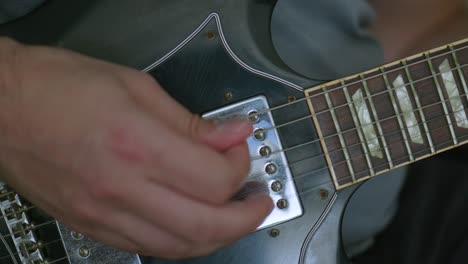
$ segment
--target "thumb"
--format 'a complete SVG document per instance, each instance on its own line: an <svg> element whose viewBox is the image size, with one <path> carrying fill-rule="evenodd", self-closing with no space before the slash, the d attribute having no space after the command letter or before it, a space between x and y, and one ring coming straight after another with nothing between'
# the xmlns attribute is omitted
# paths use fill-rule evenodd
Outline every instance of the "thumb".
<svg viewBox="0 0 468 264"><path fill-rule="evenodd" d="M223 151L241 143L252 133L252 126L249 121L234 120L223 122L205 120L187 110L175 100L168 95L157 82L147 74L142 74L140 78L127 80L129 85L138 104L143 107L153 115L184 136L186 136L197 142L204 143L219 151Z"/></svg>
<svg viewBox="0 0 468 264"><path fill-rule="evenodd" d="M215 121L205 120L195 115L191 114L189 125L185 125L187 135L199 142L208 145L216 150L223 151L239 144L244 143L246 139L252 132L252 126L250 122L243 120Z"/></svg>

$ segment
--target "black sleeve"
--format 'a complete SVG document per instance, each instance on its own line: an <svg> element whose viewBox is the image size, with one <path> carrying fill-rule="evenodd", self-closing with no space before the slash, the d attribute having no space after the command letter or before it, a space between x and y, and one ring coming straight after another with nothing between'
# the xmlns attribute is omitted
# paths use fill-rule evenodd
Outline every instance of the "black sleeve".
<svg viewBox="0 0 468 264"><path fill-rule="evenodd" d="M0 24L16 19L27 14L47 0L0 0Z"/></svg>

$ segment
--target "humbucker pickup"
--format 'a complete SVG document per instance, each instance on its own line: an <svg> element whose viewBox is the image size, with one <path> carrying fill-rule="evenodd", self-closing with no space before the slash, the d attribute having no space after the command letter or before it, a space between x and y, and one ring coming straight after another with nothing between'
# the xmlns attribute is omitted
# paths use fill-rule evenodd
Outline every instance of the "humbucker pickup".
<svg viewBox="0 0 468 264"><path fill-rule="evenodd" d="M271 112L269 110L268 102L264 96L256 96L256 97L239 102L216 110L203 115L204 118L213 120L245 119L247 118L253 123L254 131L251 137L247 139L251 161L251 168L248 176L245 181L245 186L256 186L249 188L245 188L234 198L242 198L253 192L268 192L275 204L275 207L271 213L257 229L261 229L287 221L295 218L301 216L303 212L299 197L281 143Z"/></svg>

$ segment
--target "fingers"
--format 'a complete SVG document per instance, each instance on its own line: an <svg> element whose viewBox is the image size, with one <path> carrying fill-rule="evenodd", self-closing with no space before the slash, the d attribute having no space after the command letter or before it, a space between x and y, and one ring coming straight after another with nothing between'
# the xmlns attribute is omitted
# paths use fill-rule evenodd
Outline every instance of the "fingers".
<svg viewBox="0 0 468 264"><path fill-rule="evenodd" d="M126 77L127 83L134 92L134 98L136 102L154 116L182 135L202 143L207 144L216 149L222 151L243 142L252 132L252 127L249 121L235 121L224 123L218 123L216 124L211 121L205 120L191 113L183 107L165 92L161 87L149 74L143 73L135 73Z"/></svg>
<svg viewBox="0 0 468 264"><path fill-rule="evenodd" d="M140 214L151 223L158 223L159 227L171 233L176 236L184 239L204 248L208 248L211 246L215 248L231 243L246 234L255 230L272 209L272 202L270 198L264 195L252 196L241 202L233 202L227 203L221 206L210 206L190 199L157 185L147 184L142 188L133 188L131 194L127 197L131 198L128 205L132 205L131 209L136 214ZM142 194L150 194L143 197Z"/></svg>
<svg viewBox="0 0 468 264"><path fill-rule="evenodd" d="M104 147L110 151L112 155L118 159L114 164L106 167L112 168L119 174L124 172L129 175L144 175L155 183L162 184L197 199L216 204L221 204L230 199L235 192L239 190L243 181L247 175L250 163L246 144L241 144L231 149L224 154L218 152L208 147L189 140L174 133L163 125L158 124L157 120L152 120L143 113L133 112L127 112L127 116L119 116L124 120L122 125L115 126L108 131L104 137ZM123 165L118 164L123 161ZM209 194L205 190L210 190Z"/></svg>

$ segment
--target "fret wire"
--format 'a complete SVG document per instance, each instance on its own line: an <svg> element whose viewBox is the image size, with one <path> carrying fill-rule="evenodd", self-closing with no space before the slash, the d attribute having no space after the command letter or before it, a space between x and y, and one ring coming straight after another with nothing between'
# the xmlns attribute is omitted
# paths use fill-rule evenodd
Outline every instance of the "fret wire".
<svg viewBox="0 0 468 264"><path fill-rule="evenodd" d="M311 96L307 96L307 101L315 127L317 135L319 139L315 141L315 142L319 141L324 152L327 152L328 150L327 146L320 127L320 123L318 121L317 115L314 108L312 104ZM337 181L335 170L333 166L331 166L332 162L329 156L325 156L326 161L330 166L330 173L332 178L334 182L334 184L338 184L338 179Z"/></svg>
<svg viewBox="0 0 468 264"><path fill-rule="evenodd" d="M418 157L413 161L408 161L397 165L396 168L398 168L426 158L430 157L448 150L449 149L456 147L455 145L451 147L447 147L439 150L434 153L429 154ZM328 167L324 167L315 170L302 173L292 179L288 180L292 182L297 180L320 172L329 169ZM390 170L382 166L387 166L386 162L385 164L376 165L376 168L383 167L383 169L377 173L366 177L366 176L358 179L357 183L361 182L370 178L372 178ZM301 195L317 187L332 182L328 181L326 182L320 183L313 186L307 190L294 195L289 195L284 198L288 198ZM245 199L249 194L257 192L263 190L260 188L254 188L245 193L237 199ZM461 146L468 143L468 134L461 137L463 139L457 146ZM340 189L344 188L351 185L356 183L346 183L348 184L339 185ZM435 146L443 146L452 140L443 142ZM367 170L364 170L357 172L356 176L367 172ZM415 154L424 153L425 150L420 150L413 153ZM405 156L396 160L405 159L409 156ZM345 180L350 178L350 176L340 179L341 180ZM311 158L315 158L318 156L310 157ZM439 127L435 130L443 128Z"/></svg>
<svg viewBox="0 0 468 264"><path fill-rule="evenodd" d="M429 54L426 52L424 54L426 58L431 72L433 76L433 80L436 86L440 99L441 100L443 109L447 117L447 121L453 141L454 144L457 144L458 140L457 139L451 119L449 115L447 104L446 104L442 90L438 80L436 76L436 72L433 65Z"/></svg>
<svg viewBox="0 0 468 264"><path fill-rule="evenodd" d="M314 143L318 143L333 136L336 136L336 134L332 134L334 135L329 135L325 137L321 136L320 135L319 139L306 142L299 144L283 149L272 151L271 155L272 154L289 151L295 149L303 147ZM442 103L440 102L435 102L422 107L419 109L414 109L410 112L415 112L426 108L440 104ZM428 122L436 120L442 117L445 118L446 115L443 115L436 118L431 119L427 120L426 119L422 120L424 122L418 123L415 125L427 124ZM345 133L350 132L355 130L359 131L360 128L362 128L362 124L356 128L352 128L347 130L342 131ZM264 158L263 156L259 156L255 157L252 157L251 160L256 160ZM380 120L380 122L394 118L394 116L392 116ZM370 142L362 138L361 142ZM396 131L392 131L392 133L400 132L397 129ZM446 101L450 100L450 99L454 97L449 97ZM352 107L352 103L346 105ZM369 124L376 124L375 120L373 122ZM358 144L352 144L354 145L350 145L350 146L354 146ZM377 135L377 139L381 138ZM457 112L451 112L452 114ZM313 115L309 116L313 118ZM413 126L409 126L411 127L415 126L414 124ZM348 95L349 97L349 92Z"/></svg>
<svg viewBox="0 0 468 264"><path fill-rule="evenodd" d="M374 172L372 162L370 158L368 145L363 142L365 142L362 129L362 124L361 124L356 112L355 111L351 98L349 94L348 89L344 82L345 81L341 81L341 85L343 86L343 91L345 95L354 123L356 127L357 133L360 141L362 145L363 151L365 154L366 161L369 169L372 175Z"/></svg>
<svg viewBox="0 0 468 264"><path fill-rule="evenodd" d="M308 159L321 158L328 157L332 153L336 152L341 150L339 149L328 152L325 151L321 154L309 157L296 161L293 163L288 164L285 168L291 168L295 164L303 161ZM304 146L311 143L315 143L318 141L311 141L294 146L290 148L282 149L281 152L286 152L290 150L295 148ZM445 118L447 115L442 115L428 120L425 122L429 122L437 120L441 118ZM253 176L249 177L249 179L253 179L257 177L265 176L265 173L260 173ZM386 137L395 133L400 133L400 130L393 130L386 134ZM369 142L364 140L359 143L352 144L347 146L347 148L359 145L363 142ZM400 141L394 141L389 144L390 147L395 143L400 143ZM437 127L432 132L445 128L443 127ZM419 135L414 136L410 136L409 140L419 137ZM363 157L367 157L366 155L362 154L353 158ZM340 165L347 161L346 160L337 163L334 165ZM427 150L422 150L414 153L414 154L421 153ZM377 174L370 168L371 175ZM421 125L421 122L411 126L412 127ZM377 165L376 168L382 165ZM271 153L278 153L278 151ZM415 159L417 161L419 157ZM381 146L379 149L382 150ZM466 107L464 110L468 109ZM403 157L406 158L407 156Z"/></svg>
<svg viewBox="0 0 468 264"><path fill-rule="evenodd" d="M397 103L394 97L388 77L383 67L379 69L381 71L383 75L382 75L392 103L392 105L396 114L397 119L401 132L403 139L404 139L406 148L411 161L415 160L414 159L410 145L407 139L407 130L405 130L406 124L405 126L400 115L400 111L399 111Z"/></svg>
<svg viewBox="0 0 468 264"><path fill-rule="evenodd" d="M390 168L393 168L393 162L392 162L389 150L388 151L386 140L383 133L383 130L380 124L376 109L372 99L370 95L371 95L367 83L367 81L365 80L363 75L360 75L365 92L367 95L369 103L371 107L371 110L375 120L376 120L376 124L378 131L382 137L381 138L384 150L385 151Z"/></svg>
<svg viewBox="0 0 468 264"><path fill-rule="evenodd" d="M281 124L274 126L264 128L266 132L267 131L274 129L276 129L290 125L295 123L299 121L306 120L309 118L314 117L312 116L317 115L329 112L331 110L322 110L322 111L311 113L311 115L309 115ZM404 85L408 85L409 84L413 85L422 81L427 80L433 78L433 76L431 75L416 80L412 80L412 82L410 83L404 83ZM374 97L389 92L385 90L385 91L376 92L376 93L371 95L371 97ZM335 109L348 106L351 103L345 103L335 107ZM302 99L310 101L308 99L313 98L317 95L310 96L312 95L307 95ZM460 66L460 68L468 67L468 63ZM264 113L265 110L261 110L257 115ZM451 70L457 69L459 67L453 67L455 68L451 68ZM367 95L362 98L363 99L368 99ZM332 89L329 91L336 91L336 89ZM316 94L319 95L323 95L322 91L321 93ZM438 76L442 74L438 73L435 75ZM248 117L244 117L246 118L244 119L248 121ZM355 84L358 82L352 82L352 84ZM392 70L391 70L387 72L392 72ZM381 77L381 74L377 75ZM340 86L341 89L344 86ZM310 94L309 90L304 92L309 92ZM408 66L410 65L412 64L408 64ZM392 90L394 90L393 87ZM368 79L370 78L365 78Z"/></svg>
<svg viewBox="0 0 468 264"><path fill-rule="evenodd" d="M299 99L292 102L280 105L267 109L259 111L258 115L263 114L269 112L275 111L288 106L303 102L309 99L309 97L308 96ZM407 65L410 66L420 64L426 62L423 60L421 61L413 62ZM449 54L449 52L446 53L434 55L433 58L436 58ZM456 48L455 51L464 50L462 49L468 48L468 45L458 48ZM380 75L381 74L377 74L377 75L365 78L365 80L368 80L375 77L379 77ZM338 86L329 91L334 91L343 88L342 86ZM397 68L395 69L389 70L387 73L393 72L399 70L401 70L401 68ZM348 84L349 85L359 84L361 82L359 81L355 81ZM418 54L417 53L417 58L422 57L422 53ZM311 96L312 97L322 95L322 93L321 93ZM306 91L311 89L315 87L312 87L308 89L304 89ZM468 42L467 38L463 43ZM465 66L467 64L465 64L461 66Z"/></svg>
<svg viewBox="0 0 468 264"><path fill-rule="evenodd" d="M420 117L422 121L426 136L430 147L431 153L435 153L435 149L433 143L426 120L422 105L421 105L418 94L417 94L411 74L407 65L406 59L405 58L402 62L405 72L406 76L408 79L411 90L416 103L416 105L419 111Z"/></svg>
<svg viewBox="0 0 468 264"><path fill-rule="evenodd" d="M330 112L336 129L337 131L338 136L343 152L344 155L347 162L348 169L353 180L355 182L356 180L354 176L354 171L352 163L349 154L348 149L346 146L345 141L343 137L339 123L337 119L336 114L333 108L333 105L330 98L329 93L326 92L325 87L323 88L326 101L328 106L331 110Z"/></svg>
<svg viewBox="0 0 468 264"><path fill-rule="evenodd" d="M462 141L459 143L457 143L457 146L446 147L442 149L438 150L434 153L429 154L416 158L415 161L418 161L431 157L435 155L465 144L468 143L468 135L463 135L465 136L461 136ZM383 173L390 171L390 169L383 169L383 170L378 172L378 173L371 176L359 178L358 182L371 178L375 177ZM408 161L410 162L405 162L395 167L398 168L413 163L414 161ZM442 147L446 144L452 142L452 140L449 140L436 145L438 147ZM339 189L341 189L350 185L351 184L347 183L338 187L342 187ZM367 172L365 171L359 171L361 172L357 172L357 175L363 174ZM416 151L415 154L422 153L425 151L423 150L419 150L421 151ZM377 165L377 167L382 167L386 165L387 164L380 164L382 165ZM405 157L399 158L396 160L404 159L408 157L406 155ZM348 178L344 178L341 180L345 180ZM301 196L301 193L297 194ZM356 183L352 183L351 185L355 184ZM441 127L437 128L440 129Z"/></svg>
<svg viewBox="0 0 468 264"><path fill-rule="evenodd" d="M468 88L463 74L460 68L458 68L460 65L458 59L456 55L456 51L454 50L453 45L449 45L449 49L451 50L453 60L454 60L455 65L457 68L457 72L461 81L463 89L467 98L468 101Z"/></svg>

